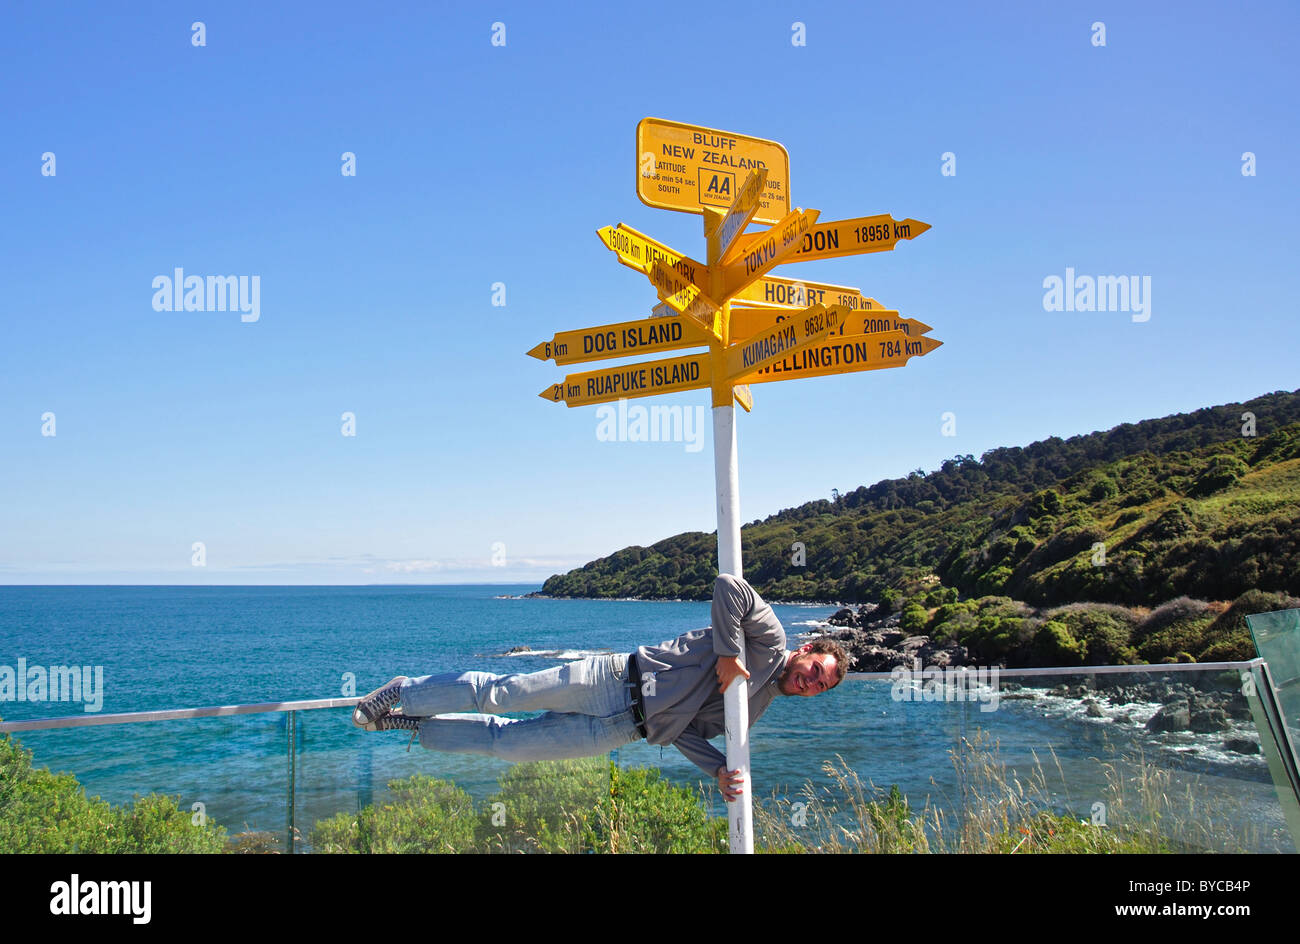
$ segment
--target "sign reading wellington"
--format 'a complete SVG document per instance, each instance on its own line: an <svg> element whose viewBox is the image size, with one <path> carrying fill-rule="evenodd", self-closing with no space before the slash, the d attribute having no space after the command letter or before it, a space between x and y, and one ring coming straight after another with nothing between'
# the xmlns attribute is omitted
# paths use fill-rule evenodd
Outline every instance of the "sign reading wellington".
<svg viewBox="0 0 1300 944"><path fill-rule="evenodd" d="M652 207L702 214L705 206L726 210L734 201L750 172L765 168L766 177L753 220L762 223L777 223L790 212L789 156L782 144L773 141L650 117L637 124L636 139L637 168L636 192L642 202Z"/></svg>

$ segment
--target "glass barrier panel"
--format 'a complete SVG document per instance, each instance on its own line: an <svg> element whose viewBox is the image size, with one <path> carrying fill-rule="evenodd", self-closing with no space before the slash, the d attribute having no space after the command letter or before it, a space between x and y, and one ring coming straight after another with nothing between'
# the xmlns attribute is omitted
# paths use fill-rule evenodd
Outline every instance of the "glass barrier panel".
<svg viewBox="0 0 1300 944"><path fill-rule="evenodd" d="M194 824L214 824L225 829L230 851L288 851L287 801L289 785L287 757L288 713L265 713L24 731L9 736L32 754L31 766L74 775L88 797L97 796L119 808L151 793L171 797Z"/></svg>

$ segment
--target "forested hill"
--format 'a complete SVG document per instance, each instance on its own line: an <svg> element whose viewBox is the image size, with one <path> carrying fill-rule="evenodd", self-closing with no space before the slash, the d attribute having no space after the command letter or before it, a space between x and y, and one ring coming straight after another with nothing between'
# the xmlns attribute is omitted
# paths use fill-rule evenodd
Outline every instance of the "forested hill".
<svg viewBox="0 0 1300 944"><path fill-rule="evenodd" d="M958 455L927 475L919 471L783 511L741 529L746 576L767 599L854 602L877 601L887 589L904 587L919 578L957 590L963 596L1003 595L1043 606L1090 600L1148 607L1181 595L1210 600L1229 600L1252 588L1300 595L1300 390L1129 424L1064 440L1054 437L1025 446L993 449L979 458ZM709 599L717 571L715 534L691 531L646 547L632 546L546 581L541 592L550 596ZM802 566L795 542L803 545Z"/></svg>

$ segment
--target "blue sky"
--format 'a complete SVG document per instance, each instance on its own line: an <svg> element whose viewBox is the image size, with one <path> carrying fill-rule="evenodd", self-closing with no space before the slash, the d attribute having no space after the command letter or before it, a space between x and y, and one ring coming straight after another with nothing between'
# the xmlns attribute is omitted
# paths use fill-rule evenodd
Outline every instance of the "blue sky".
<svg viewBox="0 0 1300 944"><path fill-rule="evenodd" d="M698 259L705 255L699 216L646 207L634 196L635 124L650 115L779 140L790 151L792 201L831 220L889 212L934 228L894 251L783 267L774 274L849 285L932 326L945 346L901 369L755 386L756 411L738 418L742 520L967 454L1295 388L1300 143L1295 4L896 4L749 3L723 13L632 4L447 6L386 4L6 5L0 37L3 114L0 256L8 296L0 350L0 583L199 583L534 582L625 546L715 527L711 445L601 441L594 407L567 409L536 395L569 371L523 354L557 331L645 317L656 300L647 279L615 262L594 231L621 220ZM154 311L152 280L179 267L189 274L259 276L261 313ZM1075 273L1150 277L1150 320L1119 312L1045 312L1043 279ZM707 407L704 390L656 402ZM356 176L340 174L342 152L356 154ZM193 21L206 24L206 47L191 45ZM356 415L356 436L341 435L343 412ZM505 23L505 46L491 45L493 22ZM956 436L942 435L943 413L956 414ZM1256 176L1243 176L1243 152L1255 154ZM941 174L945 151L956 155L956 175ZM792 44L793 23L804 23L806 46ZM506 305L491 304L496 282L506 285ZM55 154L55 176L42 175L44 153Z"/></svg>

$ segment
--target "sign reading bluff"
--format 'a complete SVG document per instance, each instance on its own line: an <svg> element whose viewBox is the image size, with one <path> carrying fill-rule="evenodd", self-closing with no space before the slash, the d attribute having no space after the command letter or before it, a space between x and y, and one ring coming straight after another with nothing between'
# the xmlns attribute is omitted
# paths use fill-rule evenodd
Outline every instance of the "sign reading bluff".
<svg viewBox="0 0 1300 944"><path fill-rule="evenodd" d="M789 212L789 156L782 145L774 141L661 119L647 117L636 126L637 190L639 199L648 206L701 214L705 205L725 209L732 204L747 173L762 168L768 172L753 220L763 223L777 223Z"/></svg>
<svg viewBox="0 0 1300 944"><path fill-rule="evenodd" d="M570 407L704 388L710 386L709 353L691 355L569 375L560 383L551 385L538 395L543 398L555 402L564 402Z"/></svg>

